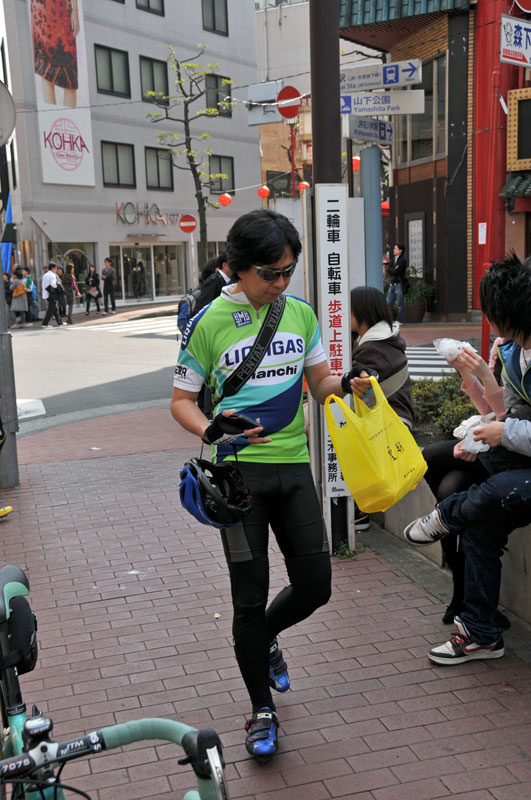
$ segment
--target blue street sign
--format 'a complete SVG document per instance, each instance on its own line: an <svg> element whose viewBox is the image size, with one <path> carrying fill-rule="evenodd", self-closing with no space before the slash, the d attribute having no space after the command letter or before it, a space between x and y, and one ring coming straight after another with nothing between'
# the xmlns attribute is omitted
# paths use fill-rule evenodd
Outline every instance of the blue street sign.
<svg viewBox="0 0 531 800"><path fill-rule="evenodd" d="M384 64L371 64L359 67L341 69L340 74L340 94L356 93L379 88L396 87L415 84L422 81L422 63L420 59L409 59L411 60Z"/></svg>
<svg viewBox="0 0 531 800"><path fill-rule="evenodd" d="M346 114L352 113L359 116L371 116L375 117L405 114L423 113L425 104L425 93L423 89L413 89L409 91L370 92L341 95L341 113Z"/></svg>
<svg viewBox="0 0 531 800"><path fill-rule="evenodd" d="M381 144L391 144L393 141L393 123L391 122L353 115L349 116L349 138L356 139L362 141L377 142Z"/></svg>
<svg viewBox="0 0 531 800"><path fill-rule="evenodd" d="M352 99L350 95L341 95L341 108L340 110L342 114L346 113L350 114L352 109L351 104Z"/></svg>

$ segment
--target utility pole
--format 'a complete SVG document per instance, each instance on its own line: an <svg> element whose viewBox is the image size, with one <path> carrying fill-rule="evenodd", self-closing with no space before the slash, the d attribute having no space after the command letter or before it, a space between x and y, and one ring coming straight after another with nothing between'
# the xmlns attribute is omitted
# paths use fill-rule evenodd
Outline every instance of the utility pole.
<svg viewBox="0 0 531 800"><path fill-rule="evenodd" d="M6 433L6 439L0 455L0 489L14 488L19 485L19 479L16 442L16 433L18 429L18 424L11 334L8 332L4 282L2 277L0 288L0 389L2 397L1 402L2 419Z"/></svg>
<svg viewBox="0 0 531 800"><path fill-rule="evenodd" d="M361 173L362 195L364 199L365 211L365 246L366 280L367 285L383 291L383 272L382 263L383 243L381 209L380 166L380 149L375 146L369 146L361 149Z"/></svg>
<svg viewBox="0 0 531 800"><path fill-rule="evenodd" d="M312 132L312 161L314 190L318 184L338 184L342 183L341 166L341 137L339 67L339 0L309 0ZM347 497L337 497L330 500L330 522L332 551L336 548L340 541L348 538L348 506ZM318 287L317 260L314 255L314 285ZM316 222L314 206L314 236Z"/></svg>

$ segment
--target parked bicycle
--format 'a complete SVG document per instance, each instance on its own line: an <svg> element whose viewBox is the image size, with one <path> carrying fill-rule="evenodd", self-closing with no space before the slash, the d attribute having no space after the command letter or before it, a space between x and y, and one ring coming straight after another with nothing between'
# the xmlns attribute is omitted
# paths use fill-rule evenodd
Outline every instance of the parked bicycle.
<svg viewBox="0 0 531 800"><path fill-rule="evenodd" d="M32 716L27 716L18 676L35 668L37 657L36 619L25 596L29 593L29 581L23 570L13 565L7 565L0 569L0 710L4 729L0 752L0 800L7 800L11 784L10 800L65 800L65 793L91 799L87 793L64 783L61 778L65 762L127 745L133 742L153 739L169 741L181 746L186 754L178 763L191 765L197 778L197 790L187 791L183 800L228 800L229 796L224 777L224 761L219 736L214 730L207 728L198 730L179 722L166 719L148 718L114 725L64 741L55 741L51 736L53 725L52 719L33 705Z"/></svg>

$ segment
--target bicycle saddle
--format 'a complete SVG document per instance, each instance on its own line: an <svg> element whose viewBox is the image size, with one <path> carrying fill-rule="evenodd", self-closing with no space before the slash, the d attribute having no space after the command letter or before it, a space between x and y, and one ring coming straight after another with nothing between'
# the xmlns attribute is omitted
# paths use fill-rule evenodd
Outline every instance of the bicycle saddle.
<svg viewBox="0 0 531 800"><path fill-rule="evenodd" d="M6 565L0 569L0 625L9 617L9 602L14 597L26 595L29 591L29 581L25 573L20 567L13 565Z"/></svg>

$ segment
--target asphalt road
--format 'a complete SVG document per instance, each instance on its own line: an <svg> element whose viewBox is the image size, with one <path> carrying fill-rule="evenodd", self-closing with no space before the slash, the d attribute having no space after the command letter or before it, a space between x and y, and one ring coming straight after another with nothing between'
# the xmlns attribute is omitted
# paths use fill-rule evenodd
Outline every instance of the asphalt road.
<svg viewBox="0 0 531 800"><path fill-rule="evenodd" d="M21 435L68 421L106 414L113 410L132 409L168 403L171 395L173 371L177 354L177 344L175 336L175 316L150 320L119 322L107 325L81 326L63 326L59 328L14 330L12 338L17 399L42 400L47 416L20 421Z"/></svg>

